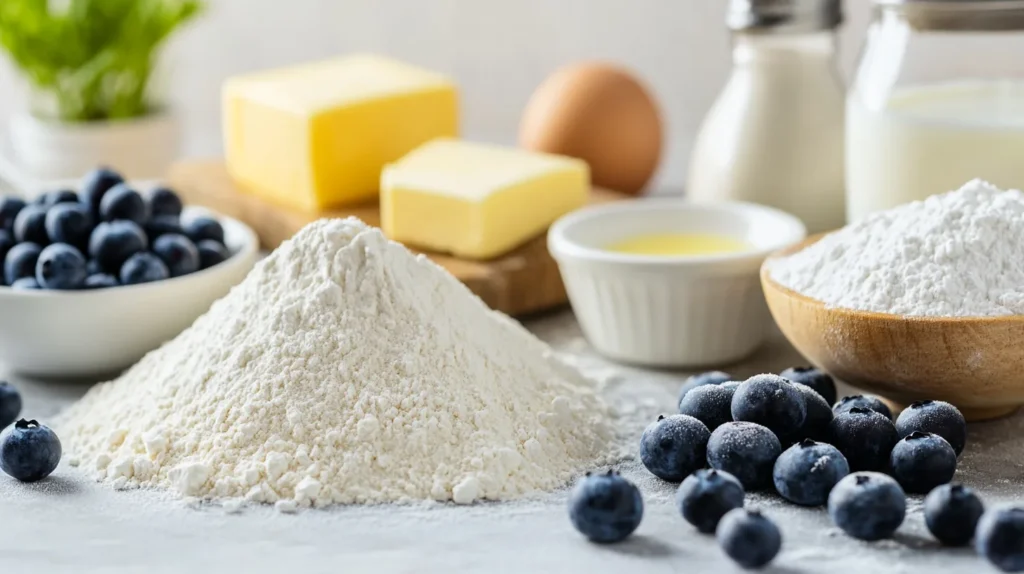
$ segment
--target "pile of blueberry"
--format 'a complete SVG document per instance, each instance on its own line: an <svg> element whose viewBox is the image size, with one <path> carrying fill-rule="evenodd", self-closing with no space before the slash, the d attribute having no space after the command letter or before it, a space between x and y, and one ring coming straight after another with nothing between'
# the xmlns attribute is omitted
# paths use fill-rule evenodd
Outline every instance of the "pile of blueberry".
<svg viewBox="0 0 1024 574"><path fill-rule="evenodd" d="M805 506L826 506L831 520L849 536L868 541L891 537L906 517L906 493L927 494L924 511L927 527L945 545L966 545L974 538L978 552L1005 571L1024 571L1024 509L994 510L985 513L981 500L969 488L950 484L966 442L966 421L957 408L943 401L915 401L894 420L889 408L877 397L858 395L837 400L833 378L815 368L794 368L777 375L763 374L738 382L724 372L707 372L688 379L681 389L678 415L661 416L644 430L640 442L640 460L649 471L663 480L680 483L676 501L683 518L703 533L714 533L723 551L744 568L760 568L770 563L782 546L779 528L767 517L743 507L746 492L773 490L789 502ZM605 543L623 540L637 528L644 508L639 490L620 475L613 473L585 476L577 485L570 499L570 513L574 526L592 541Z"/></svg>
<svg viewBox="0 0 1024 574"><path fill-rule="evenodd" d="M22 408L22 399L17 390L7 382L0 382L0 430L10 427L0 438L0 470L22 482L34 482L47 477L55 470L60 460L62 452L61 444L56 434L50 429L34 420L18 419Z"/></svg>
<svg viewBox="0 0 1024 574"><path fill-rule="evenodd" d="M0 197L0 259L3 263L2 283L15 289L39 289L62 290L96 289L156 281L189 274L215 265L230 257L224 242L224 230L216 219L205 216L181 218L183 203L174 191L164 187L155 188L144 197L115 172L99 167L84 178L79 192L64 190L45 193L29 204L17 197Z"/></svg>

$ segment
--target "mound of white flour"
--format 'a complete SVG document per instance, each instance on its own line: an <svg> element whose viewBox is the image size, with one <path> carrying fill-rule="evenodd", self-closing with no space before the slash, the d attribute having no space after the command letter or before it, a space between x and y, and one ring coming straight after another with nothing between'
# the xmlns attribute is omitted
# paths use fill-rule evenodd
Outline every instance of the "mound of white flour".
<svg viewBox="0 0 1024 574"><path fill-rule="evenodd" d="M771 264L771 276L782 285L834 307L911 316L998 316L1024 314L1024 194L1016 190L1002 191L983 181L973 180L957 191L935 196L872 215L824 238L808 248Z"/></svg>
<svg viewBox="0 0 1024 574"><path fill-rule="evenodd" d="M574 473L604 462L611 438L606 408L589 382L553 357L549 348L508 317L492 311L452 276L422 256L418 257L356 219L320 221L309 226L259 264L247 278L185 332L148 356L118 379L95 387L65 414L59 429L71 455L119 488L142 486L173 489L188 497L233 498L291 506L435 499L467 503L480 499L500 500L564 484Z"/></svg>

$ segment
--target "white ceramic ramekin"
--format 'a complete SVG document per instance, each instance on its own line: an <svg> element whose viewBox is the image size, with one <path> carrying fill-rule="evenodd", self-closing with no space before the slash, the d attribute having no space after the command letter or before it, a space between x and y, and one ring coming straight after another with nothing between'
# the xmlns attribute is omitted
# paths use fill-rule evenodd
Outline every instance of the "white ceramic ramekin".
<svg viewBox="0 0 1024 574"><path fill-rule="evenodd" d="M667 367L709 366L729 363L751 354L764 340L770 321L758 279L759 267L768 254L804 239L807 229L797 218L779 210L740 202L692 203L675 199L641 199L585 208L563 217L552 226L548 235L549 249L559 266L569 297L585 336L599 352L614 360L648 366ZM609 244L640 235L662 233L708 233L738 238L752 247L748 251L716 255L660 257L616 253L603 249Z"/></svg>

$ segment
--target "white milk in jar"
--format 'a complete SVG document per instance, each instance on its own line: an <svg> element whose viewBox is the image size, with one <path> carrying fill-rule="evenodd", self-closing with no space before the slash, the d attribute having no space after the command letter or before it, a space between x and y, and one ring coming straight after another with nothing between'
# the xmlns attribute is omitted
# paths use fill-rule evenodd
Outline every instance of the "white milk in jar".
<svg viewBox="0 0 1024 574"><path fill-rule="evenodd" d="M859 97L850 96L847 109L847 211L851 221L859 219L869 213L958 188L966 181L981 177L1003 188L1024 188L1024 82L1011 80L975 80L896 89L880 109L870 110Z"/></svg>
<svg viewBox="0 0 1024 574"><path fill-rule="evenodd" d="M873 15L846 102L846 204L849 221L861 220L868 214L960 188L966 182L979 177L1005 189L1024 187L1024 57L1024 0L873 0Z"/></svg>
<svg viewBox="0 0 1024 574"><path fill-rule="evenodd" d="M687 189L688 196L697 201L740 200L768 205L797 215L812 233L832 230L844 225L844 91L835 66L835 31L842 19L839 0L802 0L786 3L762 1L734 0L730 3L729 26L734 31L733 70L728 82L704 120L692 151Z"/></svg>

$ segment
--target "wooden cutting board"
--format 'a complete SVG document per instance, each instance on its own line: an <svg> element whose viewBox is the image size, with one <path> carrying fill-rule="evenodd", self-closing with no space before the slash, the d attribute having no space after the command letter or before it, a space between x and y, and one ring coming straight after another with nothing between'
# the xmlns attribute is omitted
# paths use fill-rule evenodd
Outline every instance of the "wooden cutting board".
<svg viewBox="0 0 1024 574"><path fill-rule="evenodd" d="M320 212L306 212L285 208L239 189L220 160L194 160L178 163L170 169L167 181L188 203L202 205L245 222L255 230L264 248L272 249L291 237L307 224L319 218L356 216L371 225L380 226L380 215L377 203ZM490 261L473 261L436 253L422 252L459 279L492 308L513 315L529 314L565 305L567 298L557 266L547 250L545 235L541 235L512 252ZM592 194L592 204L625 199L630 197L614 191L595 189Z"/></svg>

